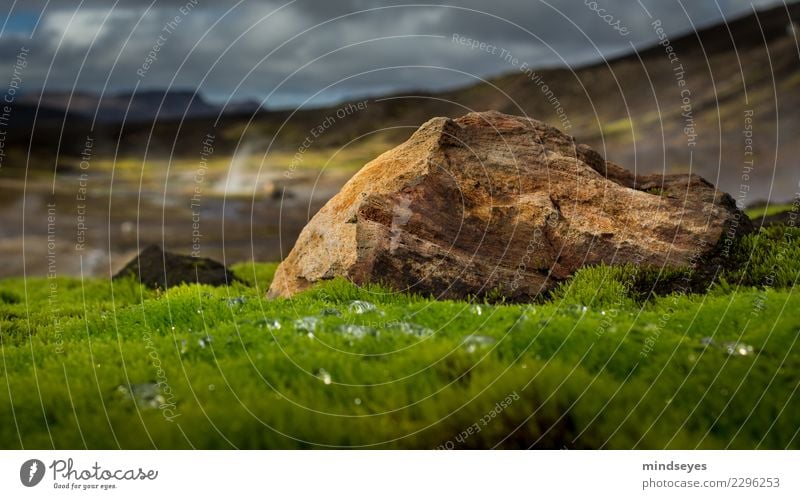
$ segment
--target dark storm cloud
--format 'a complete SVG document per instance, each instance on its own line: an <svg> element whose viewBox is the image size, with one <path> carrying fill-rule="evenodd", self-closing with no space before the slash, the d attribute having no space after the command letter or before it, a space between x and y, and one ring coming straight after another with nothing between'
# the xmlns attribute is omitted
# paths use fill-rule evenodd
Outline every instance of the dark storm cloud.
<svg viewBox="0 0 800 499"><path fill-rule="evenodd" d="M311 101L318 103L361 94L373 94L410 89L435 89L461 84L514 69L501 57L453 44L453 32L489 43L534 66L587 63L653 41L646 11L662 20L669 33L680 33L713 22L751 11L750 1L727 0L696 2L672 0L643 0L644 7L632 0L597 0L597 4L630 32L625 37L605 22L581 0L430 2L438 5L413 6L406 2L354 0L277 2L180 0L50 1L5 2L0 14L6 28L0 39L0 58L10 63L22 45L30 49L30 64L24 75L24 87L32 92L44 86L49 90L62 89L127 90L139 83L140 88L168 87L196 88L216 98L269 97L268 106L297 105L331 85ZM158 44L156 57L143 71L153 47ZM755 1L756 8L776 4L774 0ZM164 31L177 15L181 22Z"/></svg>

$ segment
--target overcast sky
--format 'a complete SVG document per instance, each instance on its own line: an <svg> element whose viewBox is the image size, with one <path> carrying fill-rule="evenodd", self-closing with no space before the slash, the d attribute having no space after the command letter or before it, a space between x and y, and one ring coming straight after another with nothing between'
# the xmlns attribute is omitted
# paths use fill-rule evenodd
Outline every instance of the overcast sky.
<svg viewBox="0 0 800 499"><path fill-rule="evenodd" d="M469 0L422 6L408 2L353 0L240 1L228 0L63 0L0 0L0 61L8 70L8 79L21 46L29 50L28 65L22 74L24 91L71 89L114 92L139 88L196 88L214 100L256 98L273 108L334 102L349 97L415 89L432 90L460 85L515 69L499 55L505 50L533 67L584 63L620 53L654 41L648 15L660 19L669 33L675 34L751 12L751 4L760 9L782 2L767 0L596 0L596 9L603 9L604 20L582 0ZM454 32L498 47L494 55L453 43ZM156 59L147 68L146 58L156 44L160 44ZM166 25L177 17L179 23Z"/></svg>

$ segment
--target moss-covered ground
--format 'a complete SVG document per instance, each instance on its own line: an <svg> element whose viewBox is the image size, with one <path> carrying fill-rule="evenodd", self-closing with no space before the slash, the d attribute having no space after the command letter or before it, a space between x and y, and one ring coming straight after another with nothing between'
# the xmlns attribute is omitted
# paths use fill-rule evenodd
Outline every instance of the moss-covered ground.
<svg viewBox="0 0 800 499"><path fill-rule="evenodd" d="M800 448L800 344L800 295L793 290L800 271L800 230L778 227L747 236L736 245L730 266L705 293L642 294L641 283L677 278L669 272L643 274L629 267L584 268L546 299L532 304L438 301L375 287L359 288L341 280L331 281L288 300L266 300L265 295L275 264L238 264L233 270L246 282L218 288L187 284L164 291L148 290L132 280L12 279L0 282L0 448L309 448L332 447L426 448Z"/></svg>

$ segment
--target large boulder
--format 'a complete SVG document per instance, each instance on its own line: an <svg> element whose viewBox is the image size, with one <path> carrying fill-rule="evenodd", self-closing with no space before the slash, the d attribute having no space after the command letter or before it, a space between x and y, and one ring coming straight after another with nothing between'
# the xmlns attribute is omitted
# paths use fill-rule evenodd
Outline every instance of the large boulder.
<svg viewBox="0 0 800 499"><path fill-rule="evenodd" d="M697 175L638 176L602 158L600 154L556 129L533 119L492 112L472 113L457 119L435 118L422 125L409 140L368 163L307 224L291 252L278 269L268 294L272 297L288 297L322 280L343 276L358 284L378 281L396 290L431 294L440 298L461 298L492 293L519 300L532 298L571 276L581 266L603 263L614 264L632 263L646 268L698 266L725 245L722 240L750 227L749 219L737 210L733 199Z"/></svg>

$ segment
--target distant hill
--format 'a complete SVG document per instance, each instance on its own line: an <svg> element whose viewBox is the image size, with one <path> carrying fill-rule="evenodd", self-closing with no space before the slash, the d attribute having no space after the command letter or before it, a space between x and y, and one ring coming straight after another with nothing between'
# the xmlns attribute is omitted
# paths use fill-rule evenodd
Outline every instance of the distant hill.
<svg viewBox="0 0 800 499"><path fill-rule="evenodd" d="M348 116L314 140L313 147L337 147L363 136L398 143L431 116L460 116L471 110L494 109L513 114L524 114L561 128L628 168L642 172L694 170L737 196L746 159L754 159L749 197L790 197L797 189L800 142L794 139L800 128L800 52L798 48L800 5L791 3L670 39L616 59L577 68L546 69L530 74L514 71L478 84L437 93L412 92L369 100L367 109ZM206 133L216 130L216 153L230 153L241 141L257 138L264 142L274 139L273 147L287 152L298 149L309 132L340 106L297 111L266 111L253 102L225 110L209 104L192 91L149 91L103 98L84 93L73 97L68 109L69 95L44 95L34 130L35 103L29 98L16 104L8 145L26 150L33 135L34 153L51 165L60 139L62 157L78 154L89 132L96 138L97 153L141 154L147 147L149 154L176 154L195 158ZM750 126L753 140L752 156L746 155L744 129ZM99 108L96 128L90 132L91 118ZM664 45L668 44L674 55L671 61ZM121 122L127 108L129 121Z"/></svg>
<svg viewBox="0 0 800 499"><path fill-rule="evenodd" d="M200 129L209 129L216 120L222 119L218 128L222 129L224 124L239 123L264 111L258 101L236 101L221 105L209 103L201 94L193 90L145 90L103 95L83 91L75 93L60 91L29 92L13 103L6 146L14 157L25 157L30 146L32 168L51 169L54 161L79 155L89 135L95 139L94 155L137 155L148 149L151 154L161 155L169 151L173 142L177 145L176 154L189 154L189 143L194 147L194 138ZM174 133L182 124L185 128L181 134Z"/></svg>
<svg viewBox="0 0 800 499"><path fill-rule="evenodd" d="M102 95L89 92L54 92L50 91L29 93L17 101L17 106L77 115L86 119L96 119L97 123L103 124L129 122L151 122L155 120L171 120L207 118L214 117L223 112L228 113L257 112L260 108L260 104L256 102L235 102L224 108L207 102L201 94L193 90L145 90L134 93L130 92Z"/></svg>

